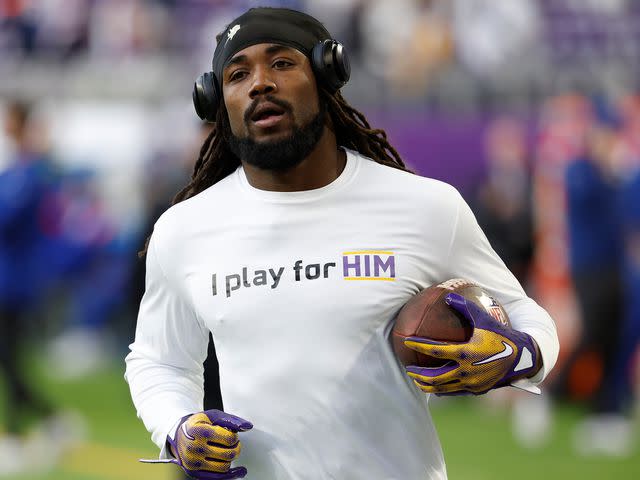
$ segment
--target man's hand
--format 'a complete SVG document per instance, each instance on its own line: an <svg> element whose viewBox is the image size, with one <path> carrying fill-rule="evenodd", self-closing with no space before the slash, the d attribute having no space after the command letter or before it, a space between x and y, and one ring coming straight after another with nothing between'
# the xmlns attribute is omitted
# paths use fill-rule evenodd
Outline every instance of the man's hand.
<svg viewBox="0 0 640 480"><path fill-rule="evenodd" d="M411 337L405 340L405 345L423 354L449 361L444 366L433 368L410 366L406 367L408 375L413 378L416 385L426 393L435 393L439 395L482 394L492 389L508 385L513 381L535 375L540 368L540 355L536 342L527 334L504 326L475 304L457 293L450 293L445 298L446 302L470 321L473 327L473 333L469 341L461 343L452 343L435 341L419 337Z"/></svg>
<svg viewBox="0 0 640 480"><path fill-rule="evenodd" d="M248 473L245 467L230 468L231 461L239 455L241 450L238 433L253 428L251 422L218 410L210 410L183 417L176 430L174 438L167 437L167 441L175 458L171 462L177 464L190 476L199 480L228 480L242 478Z"/></svg>

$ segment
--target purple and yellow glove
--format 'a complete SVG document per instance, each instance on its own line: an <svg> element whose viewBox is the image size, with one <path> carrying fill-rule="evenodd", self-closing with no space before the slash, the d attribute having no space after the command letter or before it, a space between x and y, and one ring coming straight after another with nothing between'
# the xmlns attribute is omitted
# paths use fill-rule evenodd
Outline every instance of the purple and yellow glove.
<svg viewBox="0 0 640 480"><path fill-rule="evenodd" d="M540 354L536 343L528 334L517 331L500 323L473 302L456 293L450 293L444 298L447 304L462 314L472 324L473 334L467 342L457 343L441 342L419 337L410 337L405 340L406 346L426 355L448 361L443 366L431 368L415 366L406 367L408 375L414 379L414 383L423 391L440 395L483 394L490 390L508 385L517 380L535 375L540 368Z"/></svg>
<svg viewBox="0 0 640 480"><path fill-rule="evenodd" d="M231 462L240 454L241 446L237 433L253 428L252 423L241 418L218 410L213 409L183 417L176 430L174 438L167 436L167 441L175 458L169 461L180 466L186 474L198 480L228 480L242 478L247 474L247 469L243 467L230 468Z"/></svg>

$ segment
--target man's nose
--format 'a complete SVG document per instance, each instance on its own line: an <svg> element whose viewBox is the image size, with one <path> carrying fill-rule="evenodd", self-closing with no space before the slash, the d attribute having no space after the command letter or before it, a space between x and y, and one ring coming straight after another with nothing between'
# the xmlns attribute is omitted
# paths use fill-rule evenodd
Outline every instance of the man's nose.
<svg viewBox="0 0 640 480"><path fill-rule="evenodd" d="M277 86L269 74L269 69L264 67L257 67L254 71L253 81L249 95L252 100L259 95L271 94L277 91Z"/></svg>

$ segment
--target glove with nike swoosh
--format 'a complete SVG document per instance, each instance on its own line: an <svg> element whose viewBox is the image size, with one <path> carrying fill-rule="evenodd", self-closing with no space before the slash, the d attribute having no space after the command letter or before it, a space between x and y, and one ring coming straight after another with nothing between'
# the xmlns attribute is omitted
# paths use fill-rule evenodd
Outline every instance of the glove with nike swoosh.
<svg viewBox="0 0 640 480"><path fill-rule="evenodd" d="M231 461L239 455L241 450L238 433L248 430L253 427L252 423L239 417L217 410L213 409L183 417L176 430L174 438L167 436L167 442L170 446L175 459L169 461L178 465L184 470L186 474L198 480L228 480L242 478L247 474L247 469L243 467L230 468Z"/></svg>
<svg viewBox="0 0 640 480"><path fill-rule="evenodd" d="M483 394L490 390L508 385L517 380L535 375L540 368L540 355L537 345L530 335L503 325L474 303L455 293L449 293L445 298L446 303L469 320L473 328L473 334L467 342L457 343L436 341L420 337L410 337L405 340L406 346L426 355L445 360L445 365L433 368L412 366L405 367L408 374L422 391L440 395Z"/></svg>

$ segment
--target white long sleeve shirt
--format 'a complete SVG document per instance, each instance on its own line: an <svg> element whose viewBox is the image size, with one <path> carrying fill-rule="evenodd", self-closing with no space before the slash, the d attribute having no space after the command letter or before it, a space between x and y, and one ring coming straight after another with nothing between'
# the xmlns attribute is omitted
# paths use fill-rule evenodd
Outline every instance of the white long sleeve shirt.
<svg viewBox="0 0 640 480"><path fill-rule="evenodd" d="M539 384L556 362L559 347L555 326L550 316L527 295L490 246L466 203L451 185L386 167L347 149L347 166L335 181L319 189L295 192L276 192L253 189L241 168L205 191L169 209L156 224L147 255L146 292L140 306L136 338L126 359L126 376L139 415L161 449L180 417L203 409L203 369L209 330L213 334L220 367L220 381L225 410L253 422L255 428L240 435L244 449L235 464L248 467L247 479L264 480L323 479L410 480L447 478L440 444L427 407L428 396L416 388L394 356L389 339L394 317L405 302L422 289L453 277L467 278L487 290L504 305L514 328L530 334L539 345L544 367L532 381Z"/></svg>

